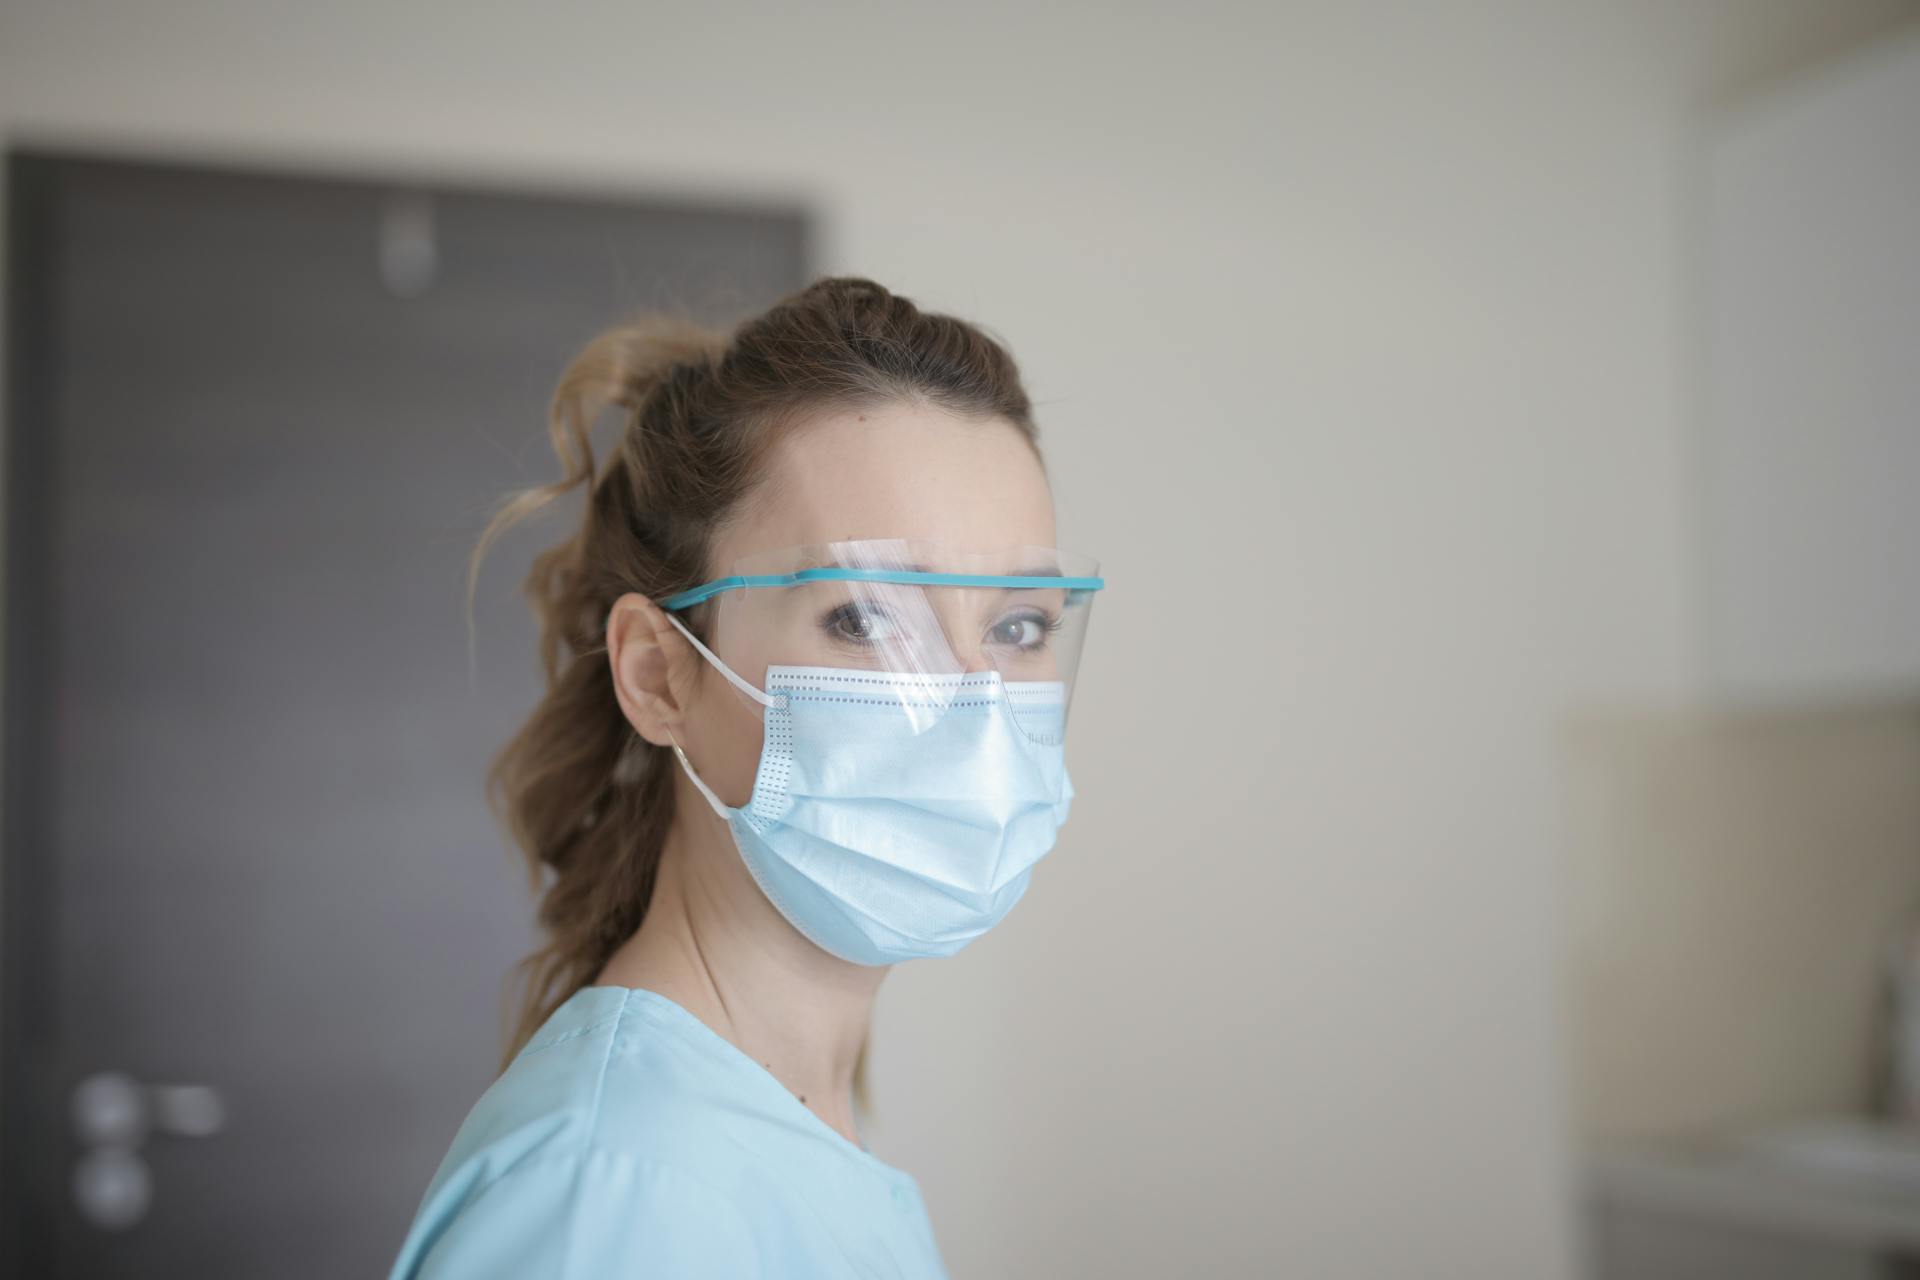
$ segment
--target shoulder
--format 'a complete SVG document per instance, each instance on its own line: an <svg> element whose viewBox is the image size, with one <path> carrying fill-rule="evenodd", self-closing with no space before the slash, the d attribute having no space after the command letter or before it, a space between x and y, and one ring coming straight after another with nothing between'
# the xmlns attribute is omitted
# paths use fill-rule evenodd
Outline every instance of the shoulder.
<svg viewBox="0 0 1920 1280"><path fill-rule="evenodd" d="M608 1256L656 1264L652 1274L680 1275L678 1251L696 1250L701 1262L685 1274L753 1275L754 1242L741 1209L740 1171L724 1162L732 1144L715 1141L716 1129L728 1123L715 1064L645 992L590 986L576 993L549 1019L473 1106L429 1185L391 1275L399 1277L490 1275L585 1275L600 1273Z"/></svg>
<svg viewBox="0 0 1920 1280"><path fill-rule="evenodd" d="M726 1166L713 1162L715 1132L739 1112L743 1086L738 1067L706 1043L712 1033L694 1034L690 1017L646 990L598 986L582 988L558 1010L478 1099L458 1132L446 1163L479 1159L484 1175L498 1174L526 1159L597 1150L684 1167L717 1183L726 1181Z"/></svg>

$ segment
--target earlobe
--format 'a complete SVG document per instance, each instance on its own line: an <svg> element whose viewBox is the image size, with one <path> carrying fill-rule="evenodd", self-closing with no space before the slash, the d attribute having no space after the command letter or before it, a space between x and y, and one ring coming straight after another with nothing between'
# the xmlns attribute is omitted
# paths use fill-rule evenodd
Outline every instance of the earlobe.
<svg viewBox="0 0 1920 1280"><path fill-rule="evenodd" d="M685 710L680 694L685 684L674 677L692 655L685 641L658 606L644 595L633 591L617 599L608 614L606 643L610 672L621 709L640 737L655 745L671 746L673 730L682 722Z"/></svg>

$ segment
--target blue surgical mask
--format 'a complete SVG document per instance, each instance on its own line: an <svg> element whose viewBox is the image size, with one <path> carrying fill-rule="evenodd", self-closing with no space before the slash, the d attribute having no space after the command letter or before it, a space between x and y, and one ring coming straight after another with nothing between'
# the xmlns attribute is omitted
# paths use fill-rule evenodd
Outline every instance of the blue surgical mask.
<svg viewBox="0 0 1920 1280"><path fill-rule="evenodd" d="M700 778L676 740L675 756L714 811L727 823L742 858L764 894L801 934L840 959L870 965L953 954L1002 920L1027 890L1032 866L1051 849L1074 795L1063 758L1065 690L1060 682L1006 682L996 670L936 675L811 666L770 666L764 692L734 673L669 614L706 660L763 706L764 739L752 794L744 807L729 807Z"/></svg>

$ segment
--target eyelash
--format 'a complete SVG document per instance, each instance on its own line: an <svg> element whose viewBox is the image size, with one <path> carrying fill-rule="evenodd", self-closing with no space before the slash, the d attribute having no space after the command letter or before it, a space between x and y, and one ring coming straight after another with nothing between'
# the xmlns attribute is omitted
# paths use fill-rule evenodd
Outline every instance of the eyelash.
<svg viewBox="0 0 1920 1280"><path fill-rule="evenodd" d="M848 634L842 624L855 621L869 614L870 610L856 603L846 602L828 609L819 619L819 627L834 639L850 644L863 645L868 643L855 636Z"/></svg>

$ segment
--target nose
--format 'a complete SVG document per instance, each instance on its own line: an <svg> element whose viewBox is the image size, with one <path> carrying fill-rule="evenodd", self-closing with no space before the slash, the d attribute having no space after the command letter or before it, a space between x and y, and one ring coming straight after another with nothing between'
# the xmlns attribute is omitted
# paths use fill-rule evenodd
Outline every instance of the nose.
<svg viewBox="0 0 1920 1280"><path fill-rule="evenodd" d="M996 669L980 646L975 645L966 650L956 653L962 672L969 674L980 673Z"/></svg>

